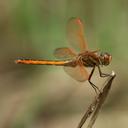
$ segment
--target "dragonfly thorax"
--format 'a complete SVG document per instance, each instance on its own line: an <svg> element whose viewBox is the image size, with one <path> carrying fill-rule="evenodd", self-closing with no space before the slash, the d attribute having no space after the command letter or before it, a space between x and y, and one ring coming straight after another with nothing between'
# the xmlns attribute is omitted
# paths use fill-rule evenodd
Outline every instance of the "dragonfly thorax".
<svg viewBox="0 0 128 128"><path fill-rule="evenodd" d="M106 65L104 66L109 65L110 61L111 63L112 57L110 54L106 53L102 53L98 54L98 53L94 51L95 52L86 51L86 52L79 54L78 59L79 57L80 62L81 61L84 66L89 67L93 67L97 65L97 66L100 65Z"/></svg>
<svg viewBox="0 0 128 128"><path fill-rule="evenodd" d="M81 60L82 64L86 67L94 67L96 65L100 65L101 63L99 56L96 52L88 51L85 52L80 54L79 55L79 60Z"/></svg>

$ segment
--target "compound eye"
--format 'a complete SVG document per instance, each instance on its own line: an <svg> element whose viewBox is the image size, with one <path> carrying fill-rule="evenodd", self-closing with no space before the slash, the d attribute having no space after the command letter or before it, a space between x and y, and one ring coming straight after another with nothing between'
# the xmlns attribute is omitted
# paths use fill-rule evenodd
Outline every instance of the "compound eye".
<svg viewBox="0 0 128 128"><path fill-rule="evenodd" d="M110 56L107 52L105 52L103 53L102 51L101 56L105 57Z"/></svg>
<svg viewBox="0 0 128 128"><path fill-rule="evenodd" d="M104 58L108 58L108 54L104 54Z"/></svg>
<svg viewBox="0 0 128 128"><path fill-rule="evenodd" d="M100 56L104 57L105 53L101 52Z"/></svg>

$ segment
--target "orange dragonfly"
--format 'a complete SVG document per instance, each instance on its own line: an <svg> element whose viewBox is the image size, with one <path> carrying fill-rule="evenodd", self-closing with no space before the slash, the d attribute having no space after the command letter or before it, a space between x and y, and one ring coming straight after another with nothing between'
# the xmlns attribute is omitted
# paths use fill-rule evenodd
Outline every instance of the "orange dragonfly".
<svg viewBox="0 0 128 128"><path fill-rule="evenodd" d="M43 65L49 65L64 66L64 71L65 69L66 73L70 75L70 76L78 81L82 82L88 80L88 81L97 93L97 88L99 91L99 88L92 83L91 80L93 74L96 66L97 68L98 66L99 73L101 77L111 76L108 74L102 73L100 67L100 66L107 65L111 62L112 57L110 54L106 53L99 53L97 49L97 51L92 51L88 50L87 46L87 42L84 37L84 27L82 21L81 22L80 18L70 18L67 24L67 35L68 41L71 47L71 48L66 47L58 48L55 50L54 54L56 58L61 59L59 60L42 60L24 59L20 59L16 60L16 63L20 64L24 64ZM86 67L92 67L92 70L90 74L87 72Z"/></svg>

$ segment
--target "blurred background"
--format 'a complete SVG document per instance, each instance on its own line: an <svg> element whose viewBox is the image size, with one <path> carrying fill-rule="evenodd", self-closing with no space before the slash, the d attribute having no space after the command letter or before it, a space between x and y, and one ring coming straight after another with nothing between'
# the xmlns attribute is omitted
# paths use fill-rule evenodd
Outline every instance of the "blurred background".
<svg viewBox="0 0 128 128"><path fill-rule="evenodd" d="M47 59L56 59L53 55L54 50L58 47L68 46L68 43L66 39L66 23L70 17L79 17L83 20L85 29L85 36L87 39L90 50L95 50L99 49L102 51L106 51L112 54L113 59L110 65L101 69L104 72L110 72L114 70L117 76L114 81L108 97L97 119L94 127L99 128L110 128L114 127L119 128L121 127L126 128L128 127L128 85L127 87L128 79L128 41L128 0L97 0L99 1L91 0L37 0L0 0L0 128L72 128L76 128L79 122L89 105L93 100L96 94L88 82L80 83L71 78L64 72L62 67L49 66L19 65L14 63L15 59L20 58ZM100 88L105 80L99 77L97 69L92 80Z"/></svg>

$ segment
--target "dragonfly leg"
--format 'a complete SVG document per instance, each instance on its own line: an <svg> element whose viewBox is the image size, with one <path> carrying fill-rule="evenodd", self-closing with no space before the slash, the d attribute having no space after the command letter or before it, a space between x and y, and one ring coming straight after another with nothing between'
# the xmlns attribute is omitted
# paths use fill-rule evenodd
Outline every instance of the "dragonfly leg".
<svg viewBox="0 0 128 128"><path fill-rule="evenodd" d="M97 66L99 71L100 77L106 77L111 76L111 74L107 74L102 72L100 66Z"/></svg>
<svg viewBox="0 0 128 128"><path fill-rule="evenodd" d="M100 92L99 88L94 84L91 82L91 79L95 69L95 65L92 70L90 75L89 76L88 82L90 83L94 90L95 90L96 94L98 94L97 91L98 90Z"/></svg>

